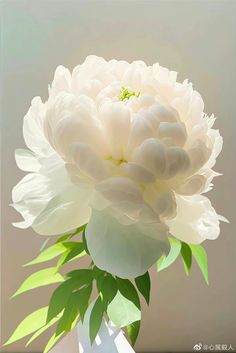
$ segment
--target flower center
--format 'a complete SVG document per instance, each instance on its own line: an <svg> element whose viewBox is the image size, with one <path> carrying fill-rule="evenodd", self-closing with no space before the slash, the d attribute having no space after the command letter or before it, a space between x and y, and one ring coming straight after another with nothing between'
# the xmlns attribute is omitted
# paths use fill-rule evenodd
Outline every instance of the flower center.
<svg viewBox="0 0 236 353"><path fill-rule="evenodd" d="M134 96L134 97L138 98L140 96L140 92L137 93L133 91L129 91L127 88L123 87L122 87L120 91L120 93L119 100L122 101L130 99L130 97Z"/></svg>
<svg viewBox="0 0 236 353"><path fill-rule="evenodd" d="M124 163L128 163L128 162L127 160L123 158L119 159L115 159L111 156L110 156L106 158L106 160L113 161L115 165L119 166L120 165Z"/></svg>

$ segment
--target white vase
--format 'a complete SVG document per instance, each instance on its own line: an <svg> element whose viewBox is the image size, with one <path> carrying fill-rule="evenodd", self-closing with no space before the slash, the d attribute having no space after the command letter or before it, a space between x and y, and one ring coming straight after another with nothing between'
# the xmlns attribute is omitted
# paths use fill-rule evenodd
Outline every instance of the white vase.
<svg viewBox="0 0 236 353"><path fill-rule="evenodd" d="M112 324L113 323L108 323L103 320L101 327L95 340L91 346L89 335L89 322L90 314L92 307L91 305L85 316L83 324L79 321L75 328L58 343L49 353L135 353L135 352L125 337L123 331Z"/></svg>

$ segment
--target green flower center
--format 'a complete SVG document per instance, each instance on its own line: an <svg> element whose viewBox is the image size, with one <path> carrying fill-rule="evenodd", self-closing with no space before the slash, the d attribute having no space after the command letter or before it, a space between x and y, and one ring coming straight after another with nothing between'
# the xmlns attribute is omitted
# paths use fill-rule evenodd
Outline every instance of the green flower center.
<svg viewBox="0 0 236 353"><path fill-rule="evenodd" d="M130 97L134 96L134 97L138 98L140 96L140 92L137 93L133 91L129 91L127 88L123 87L122 87L120 91L120 93L119 100L122 101L130 99Z"/></svg>

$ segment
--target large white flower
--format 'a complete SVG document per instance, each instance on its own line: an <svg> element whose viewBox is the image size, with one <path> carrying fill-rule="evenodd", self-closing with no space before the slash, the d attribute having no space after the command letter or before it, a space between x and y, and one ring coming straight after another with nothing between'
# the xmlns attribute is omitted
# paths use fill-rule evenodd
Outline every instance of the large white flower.
<svg viewBox="0 0 236 353"><path fill-rule="evenodd" d="M134 277L144 273L163 253L169 251L168 233L188 243L199 243L206 239L216 239L219 234L219 218L207 198L201 194L211 189L213 176L218 175L212 169L222 146L222 139L217 130L212 129L215 118L206 116L203 111L204 105L201 97L186 80L182 84L176 81L177 74L158 65L148 66L143 62L137 61L130 64L124 61L112 60L108 62L96 56L89 56L82 65L77 66L72 73L61 65L57 68L53 82L50 88L48 101L44 104L39 97L33 99L31 107L24 120L24 138L29 150L16 150L16 160L20 169L29 172L13 190L13 201L15 209L22 214L24 221L14 225L23 228L31 226L39 234L52 235L62 233L87 223L86 236L90 254L97 266L121 277Z"/></svg>

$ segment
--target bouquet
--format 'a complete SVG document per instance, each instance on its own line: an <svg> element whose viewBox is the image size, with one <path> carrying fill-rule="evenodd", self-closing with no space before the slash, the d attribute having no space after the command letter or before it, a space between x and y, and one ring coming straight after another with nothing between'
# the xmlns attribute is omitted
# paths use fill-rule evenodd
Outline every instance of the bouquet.
<svg viewBox="0 0 236 353"><path fill-rule="evenodd" d="M181 255L187 275L194 258L208 284L207 254L201 244L207 239L216 239L220 233L219 222L226 219L216 213L205 193L212 189L212 179L219 174L212 169L222 148L222 138L217 130L212 128L216 117L205 115L203 100L186 79L182 84L177 81L177 73L157 65L148 66L142 61L129 62L113 60L107 61L97 56L89 56L82 65L76 66L72 72L60 65L56 70L47 101L43 103L39 97L34 98L30 108L24 119L23 134L28 149L17 149L15 155L17 166L28 174L14 187L12 192L13 206L23 216L23 221L13 224L22 229L30 227L39 234L49 237L37 257L25 265L32 266L54 260L54 265L47 265L27 278L13 296L18 295L41 286L58 284L47 306L39 308L24 319L6 343L9 344L31 334L28 344L54 324L55 331L45 348L44 353L50 351L57 341L76 326L81 334L80 352L98 352L96 347L102 347L101 352L128 352L128 348L121 350L105 349L107 337L115 342L115 335L128 344L121 329L126 328L130 343L134 345L140 329L141 317L140 294L149 305L151 283L148 270L155 264L159 272L168 267ZM90 257L88 268L82 268L80 261L84 257ZM74 270L65 274L66 263L74 263Z"/></svg>

